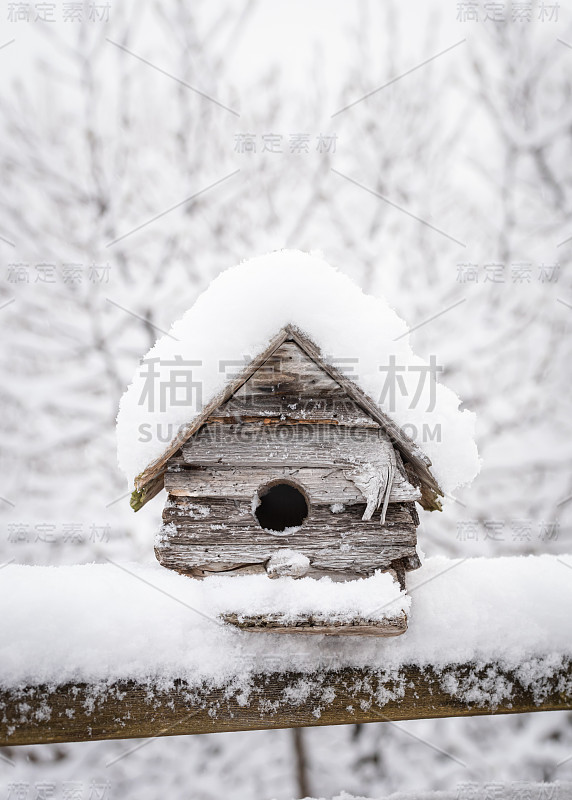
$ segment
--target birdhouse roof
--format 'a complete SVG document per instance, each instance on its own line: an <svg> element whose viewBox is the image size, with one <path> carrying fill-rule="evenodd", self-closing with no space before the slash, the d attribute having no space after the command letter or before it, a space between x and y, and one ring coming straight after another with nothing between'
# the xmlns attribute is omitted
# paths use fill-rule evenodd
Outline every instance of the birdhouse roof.
<svg viewBox="0 0 572 800"><path fill-rule="evenodd" d="M139 507L161 489L167 460L196 432L210 415L236 392L286 340L294 341L355 403L385 431L420 480L425 508L437 508L437 496L471 480L478 471L479 461L473 438L474 414L459 410L459 398L431 376L420 385L419 375L428 366L410 351L407 326L383 300L366 295L348 278L318 257L294 251L282 251L248 261L219 275L193 306L147 354L121 401L118 417L118 458L136 492L135 507ZM155 389L170 382L176 370L191 371L197 392L185 402ZM387 364L398 365L400 391L393 391L387 400ZM440 435L423 442L423 433L431 425L439 425ZM338 366L352 361L352 380ZM149 382L150 371L156 380L153 388Z"/></svg>

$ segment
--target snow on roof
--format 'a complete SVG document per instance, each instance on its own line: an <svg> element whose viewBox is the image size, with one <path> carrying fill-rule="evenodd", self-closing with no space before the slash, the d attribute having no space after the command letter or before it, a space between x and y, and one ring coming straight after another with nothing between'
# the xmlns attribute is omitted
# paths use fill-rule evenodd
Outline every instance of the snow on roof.
<svg viewBox="0 0 572 800"><path fill-rule="evenodd" d="M268 346L269 341L288 323L297 326L320 348L325 360L333 365L351 364L353 371L347 374L414 440L432 461L432 473L446 493L472 480L480 468L474 437L475 414L459 410L460 401L455 393L432 379L427 363L413 354L407 335L408 327L383 299L364 294L359 287L320 256L287 249L249 260L220 274L181 319L174 323L169 333L158 340L139 365L133 381L121 399L117 420L118 460L131 486L136 476L163 454L181 426L190 423L233 377ZM195 391L172 391L174 370L191 367ZM439 424L442 434L433 438L425 434L429 425L432 431ZM155 374L152 390L150 386L151 372ZM390 375L392 362L398 369Z"/></svg>
<svg viewBox="0 0 572 800"><path fill-rule="evenodd" d="M269 608L273 599L287 613L307 612L316 602L324 611L342 616L382 605L384 574L344 584L323 580L281 578L271 581L264 575L233 577L215 575L200 582L156 566L102 564L54 567L8 565L1 571L0 606L11 611L0 616L0 686L59 684L70 681L157 680L185 679L192 685L224 685L249 680L255 673L299 671L309 674L348 667L384 671L410 664L430 665L437 670L453 664L498 664L536 692L542 693L542 679L556 672L572 654L572 583L569 576L570 556L480 558L454 561L441 557L431 558L408 578L411 606L407 633L393 638L296 636L244 632L218 621L220 613L238 611L251 614ZM504 699L511 690L505 679L487 673L485 689L471 683L471 699ZM456 697L460 690L452 683L444 688Z"/></svg>

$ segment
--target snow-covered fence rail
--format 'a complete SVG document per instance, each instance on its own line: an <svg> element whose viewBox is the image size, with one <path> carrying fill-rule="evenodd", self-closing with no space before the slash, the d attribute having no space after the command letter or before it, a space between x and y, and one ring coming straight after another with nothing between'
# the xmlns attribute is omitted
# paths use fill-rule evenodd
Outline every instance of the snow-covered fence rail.
<svg viewBox="0 0 572 800"><path fill-rule="evenodd" d="M572 709L572 663L568 661L562 663L539 683L527 679L526 672L507 671L494 664L477 666L473 664L458 665L439 670L408 665L389 673L359 669L347 669L308 675L304 673L273 673L254 676L247 685L229 684L216 688L198 687L181 680L160 684L123 681L107 684L68 684L57 687L40 686L0 691L0 746L106 739L149 737L229 731L376 722L428 718Z"/></svg>
<svg viewBox="0 0 572 800"><path fill-rule="evenodd" d="M456 560L432 557L410 575L410 624L406 634L383 640L366 636L314 636L249 633L220 621L229 612L247 615L279 603L286 613L307 612L315 594L290 577L272 582L262 575L196 581L161 568L111 563L57 568L8 565L2 571L0 587L0 703L0 745L121 738L483 714L572 709L572 580L572 556ZM358 588L349 595L327 580L312 583L311 589L320 589L319 607L340 615L362 609L374 617L381 603L380 576L373 577L344 585Z"/></svg>

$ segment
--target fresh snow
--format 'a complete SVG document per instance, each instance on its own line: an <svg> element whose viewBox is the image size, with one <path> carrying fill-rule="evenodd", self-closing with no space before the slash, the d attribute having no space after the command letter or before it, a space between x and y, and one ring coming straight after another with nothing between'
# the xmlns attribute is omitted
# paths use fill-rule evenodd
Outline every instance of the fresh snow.
<svg viewBox="0 0 572 800"><path fill-rule="evenodd" d="M290 576L293 578L300 578L306 575L310 566L310 559L300 552L285 548L277 551L271 556L266 566L267 573L269 577L274 578L285 576ZM326 584L318 584L320 588L316 592L315 596L318 603L316 611L320 611L321 588ZM272 589L271 600L277 599L280 604L283 599ZM307 580L304 584L305 589L301 592L300 597L306 597L306 588ZM296 591L295 586L288 589L289 594ZM313 613L312 609L307 613Z"/></svg>
<svg viewBox="0 0 572 800"><path fill-rule="evenodd" d="M350 621L358 617L379 620L409 612L411 598L401 591L399 585L390 574L378 572L369 578L344 582L335 582L327 577L317 580L308 578L281 577L270 581L267 575L255 575L239 577L235 580L224 576L208 579L212 591L218 592L220 599L215 601L224 611L232 611L241 616L282 614L285 621L294 621L308 615L322 615L337 621ZM278 568L281 563L307 568L309 562L305 556L290 550L276 552L269 564Z"/></svg>
<svg viewBox="0 0 572 800"><path fill-rule="evenodd" d="M409 343L408 326L382 298L367 295L348 277L328 264L321 256L288 249L248 260L220 274L181 319L173 324L169 333L158 340L137 369L133 382L121 399L117 422L118 460L131 486L137 475L162 454L181 426L190 422L223 386L267 346L272 337L288 323L300 327L321 349L327 361L344 368L353 363L353 373L347 373L377 403L382 409L416 441L433 462L433 473L446 493L473 480L480 467L474 438L475 415L467 410L459 411L460 400L452 390L431 381L426 362L414 354ZM181 363L192 363L192 379L201 390L176 394L173 402L160 403L161 388L167 385ZM153 363L156 375L152 391L153 402L149 402L149 372ZM399 370L396 381L387 376L391 358ZM437 425L441 428L441 437L425 434ZM390 384L394 387L392 404L387 389ZM411 402L421 387L418 402Z"/></svg>
<svg viewBox="0 0 572 800"><path fill-rule="evenodd" d="M350 666L389 671L405 664L431 665L436 668L468 662L494 663L517 672L520 680L540 691L542 678L572 655L572 605L571 556L540 556L449 560L443 557L429 558L421 568L407 575L410 599L398 594L388 575L377 574L368 579L342 584L323 580L282 578L271 580L263 575L237 577L213 576L201 582L159 567L114 564L59 567L5 566L0 584L0 605L5 612L0 619L0 685L8 687L74 681L97 682L131 678L138 680L170 680L179 676L193 683L223 684L246 680L257 672L299 670L310 673ZM251 613L279 608L293 618L316 608L344 618L360 612L374 617L389 599L409 613L408 632L395 638L292 636L243 632L218 620L223 612ZM470 700L479 700L485 691L501 699L508 689L491 678L485 689L475 684ZM456 695L460 691L452 679L444 689Z"/></svg>

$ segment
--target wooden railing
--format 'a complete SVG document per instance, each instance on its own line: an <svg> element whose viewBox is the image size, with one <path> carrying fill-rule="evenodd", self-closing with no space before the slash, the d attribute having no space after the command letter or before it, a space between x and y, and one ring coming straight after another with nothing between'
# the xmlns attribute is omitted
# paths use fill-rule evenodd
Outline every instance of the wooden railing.
<svg viewBox="0 0 572 800"><path fill-rule="evenodd" d="M572 709L572 664L567 663L537 685L527 686L517 675L494 664L477 668L471 664L452 666L438 672L432 669L408 666L393 674L351 669L309 675L304 673L273 673L256 676L245 684L217 688L197 687L183 681L174 681L170 686L122 681L102 685L68 684L55 688L40 686L0 691L0 746L61 742L161 736L261 729L376 722L428 718ZM511 690L497 694L500 685Z"/></svg>

